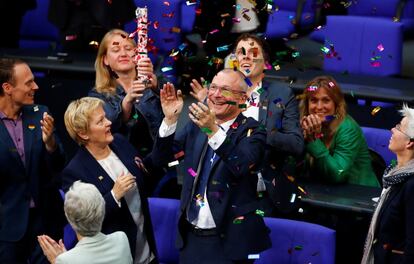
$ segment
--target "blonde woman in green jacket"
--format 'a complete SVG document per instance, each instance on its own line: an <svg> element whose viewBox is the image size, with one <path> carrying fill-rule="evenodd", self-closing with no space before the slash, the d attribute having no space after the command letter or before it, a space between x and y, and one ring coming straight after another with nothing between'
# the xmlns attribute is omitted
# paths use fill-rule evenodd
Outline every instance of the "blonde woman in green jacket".
<svg viewBox="0 0 414 264"><path fill-rule="evenodd" d="M360 127L346 112L346 105L344 97L337 83L332 77L326 76L318 76L309 82L304 90L300 106L301 118L301 125L306 143L306 162L308 166L311 177L316 177L321 178L324 182L335 183L345 183L379 187L379 184L373 171L371 164L371 160L366 141Z"/></svg>

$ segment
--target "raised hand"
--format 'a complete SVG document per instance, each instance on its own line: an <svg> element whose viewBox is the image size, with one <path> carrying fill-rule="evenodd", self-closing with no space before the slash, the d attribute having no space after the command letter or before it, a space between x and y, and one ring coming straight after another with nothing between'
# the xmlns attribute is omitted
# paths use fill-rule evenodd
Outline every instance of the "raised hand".
<svg viewBox="0 0 414 264"><path fill-rule="evenodd" d="M49 153L53 152L56 148L57 147L54 135L53 133L54 129L54 120L52 116L45 112L43 114L43 119L39 122L41 123L42 137L43 142L45 143L46 149Z"/></svg>
<svg viewBox="0 0 414 264"><path fill-rule="evenodd" d="M168 125L170 125L178 121L178 118L182 110L183 106L183 99L181 90L177 90L177 93L176 91L173 84L169 83L165 84L164 84L163 88L160 92L160 99L162 108L165 118L164 120L166 121Z"/></svg>
<svg viewBox="0 0 414 264"><path fill-rule="evenodd" d="M310 114L310 115L303 117L301 121L301 125L303 132L305 140L313 140L320 137L322 129L322 122L321 118L317 115L313 114Z"/></svg>
<svg viewBox="0 0 414 264"><path fill-rule="evenodd" d="M66 251L66 249L63 243L62 239L60 239L58 243L48 236L46 235L42 235L37 237L41 248L44 254L50 263L54 264L56 262L56 258L61 254Z"/></svg>
<svg viewBox="0 0 414 264"><path fill-rule="evenodd" d="M200 102L203 102L207 96L207 91L208 93L207 86L203 84L206 82L202 76L200 79L203 85L202 85L195 79L192 80L190 84L192 91L190 91L190 93L194 98Z"/></svg>

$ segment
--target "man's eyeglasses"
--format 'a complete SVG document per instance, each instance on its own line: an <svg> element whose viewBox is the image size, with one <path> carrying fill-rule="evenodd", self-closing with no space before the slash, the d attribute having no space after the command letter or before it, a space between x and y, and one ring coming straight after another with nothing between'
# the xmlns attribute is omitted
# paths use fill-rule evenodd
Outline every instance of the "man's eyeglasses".
<svg viewBox="0 0 414 264"><path fill-rule="evenodd" d="M401 130L401 123L399 123L395 125L395 129L397 130L409 138L412 143L414 140L414 138L411 137L406 133Z"/></svg>
<svg viewBox="0 0 414 264"><path fill-rule="evenodd" d="M211 84L207 89L213 93L214 93L218 90L220 91L222 95L226 97L230 97L236 94L240 95L244 95L247 93L244 91L236 90L229 88L225 86L218 86L214 84Z"/></svg>

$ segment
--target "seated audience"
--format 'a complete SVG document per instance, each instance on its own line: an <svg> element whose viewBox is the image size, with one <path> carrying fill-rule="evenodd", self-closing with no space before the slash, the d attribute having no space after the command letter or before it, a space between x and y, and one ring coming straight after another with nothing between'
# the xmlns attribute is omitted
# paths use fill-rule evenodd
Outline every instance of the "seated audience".
<svg viewBox="0 0 414 264"><path fill-rule="evenodd" d="M149 58L144 58L139 61L137 66L134 61L134 49L136 45L133 39L128 38L128 34L124 31L119 29L114 29L105 34L101 42L95 63L96 77L95 88L90 91L89 96L100 98L105 102L104 109L107 117L112 123L112 131L126 136L132 144L139 150L141 154L146 154L151 150L153 141L157 135L159 127L163 118L159 97L155 90L157 90L159 84L156 76L153 72L153 66ZM148 82L137 80L138 72L143 75L148 76Z"/></svg>
<svg viewBox="0 0 414 264"><path fill-rule="evenodd" d="M379 186L378 182L372 168L370 154L364 136L360 127L346 112L346 105L344 97L337 82L331 77L325 76L319 76L310 81L306 86L300 106L301 124L306 144L306 167L312 177L318 177L327 182L336 183L345 183L372 186Z"/></svg>
<svg viewBox="0 0 414 264"><path fill-rule="evenodd" d="M411 226L414 222L414 118L414 109L404 105L402 110L400 111L403 117L400 123L391 129L392 135L389 142L389 149L397 155L397 163L389 166L385 171L383 177L383 190L372 218L366 241L362 264L375 263L375 264L390 263L414 263L414 230Z"/></svg>
<svg viewBox="0 0 414 264"><path fill-rule="evenodd" d="M90 96L71 102L65 113L64 121L69 134L80 146L78 151L62 173L63 188L65 192L77 180L94 184L102 194L106 202L106 212L102 228L102 232L106 234L116 231L124 231L128 237L135 263L149 263L156 260L156 252L149 212L147 198L148 194L158 179L151 174L151 168L166 164L171 154L168 150L172 149L173 137L158 137L152 153L142 160L136 150L121 134L111 135L111 122L107 119L103 107L105 103L101 100Z"/></svg>
<svg viewBox="0 0 414 264"><path fill-rule="evenodd" d="M79 241L73 249L66 251L61 239L58 243L48 236L44 235L38 236L39 243L45 255L50 263L75 264L93 263L124 264L132 263L132 257L129 248L128 240L124 232L119 231L108 235L100 233L105 214L105 201L99 191L94 185L76 181L65 195L64 210L68 221L74 230Z"/></svg>

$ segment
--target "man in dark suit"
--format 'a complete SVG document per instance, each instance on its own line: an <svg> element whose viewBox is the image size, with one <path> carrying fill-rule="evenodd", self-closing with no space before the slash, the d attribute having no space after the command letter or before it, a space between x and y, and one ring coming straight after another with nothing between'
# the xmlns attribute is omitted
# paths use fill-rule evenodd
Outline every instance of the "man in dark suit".
<svg viewBox="0 0 414 264"><path fill-rule="evenodd" d="M34 105L34 96L38 87L29 66L21 60L13 59L0 59L0 202L0 263L25 263L29 260L33 263L47 263L37 242L37 235L49 233L56 239L62 237L63 225L63 204L58 189L58 183L53 180L52 170L56 172L64 166L64 157L63 152L54 133L54 120L48 113L46 106Z"/></svg>
<svg viewBox="0 0 414 264"><path fill-rule="evenodd" d="M271 246L268 229L264 223L256 193L257 178L254 172L264 153L266 135L264 128L259 126L258 122L241 114L242 106L245 102L247 86L242 73L229 69L225 69L217 74L213 79L208 92L207 105L200 102L189 107L189 115L191 122L180 132L176 136L176 143L179 149L183 149L185 154L184 163L189 173L184 175L182 191L177 245L180 250L180 263L252 263L259 253ZM174 119L168 124L163 122L160 129L160 134L174 128ZM161 101L164 104L162 94Z"/></svg>

